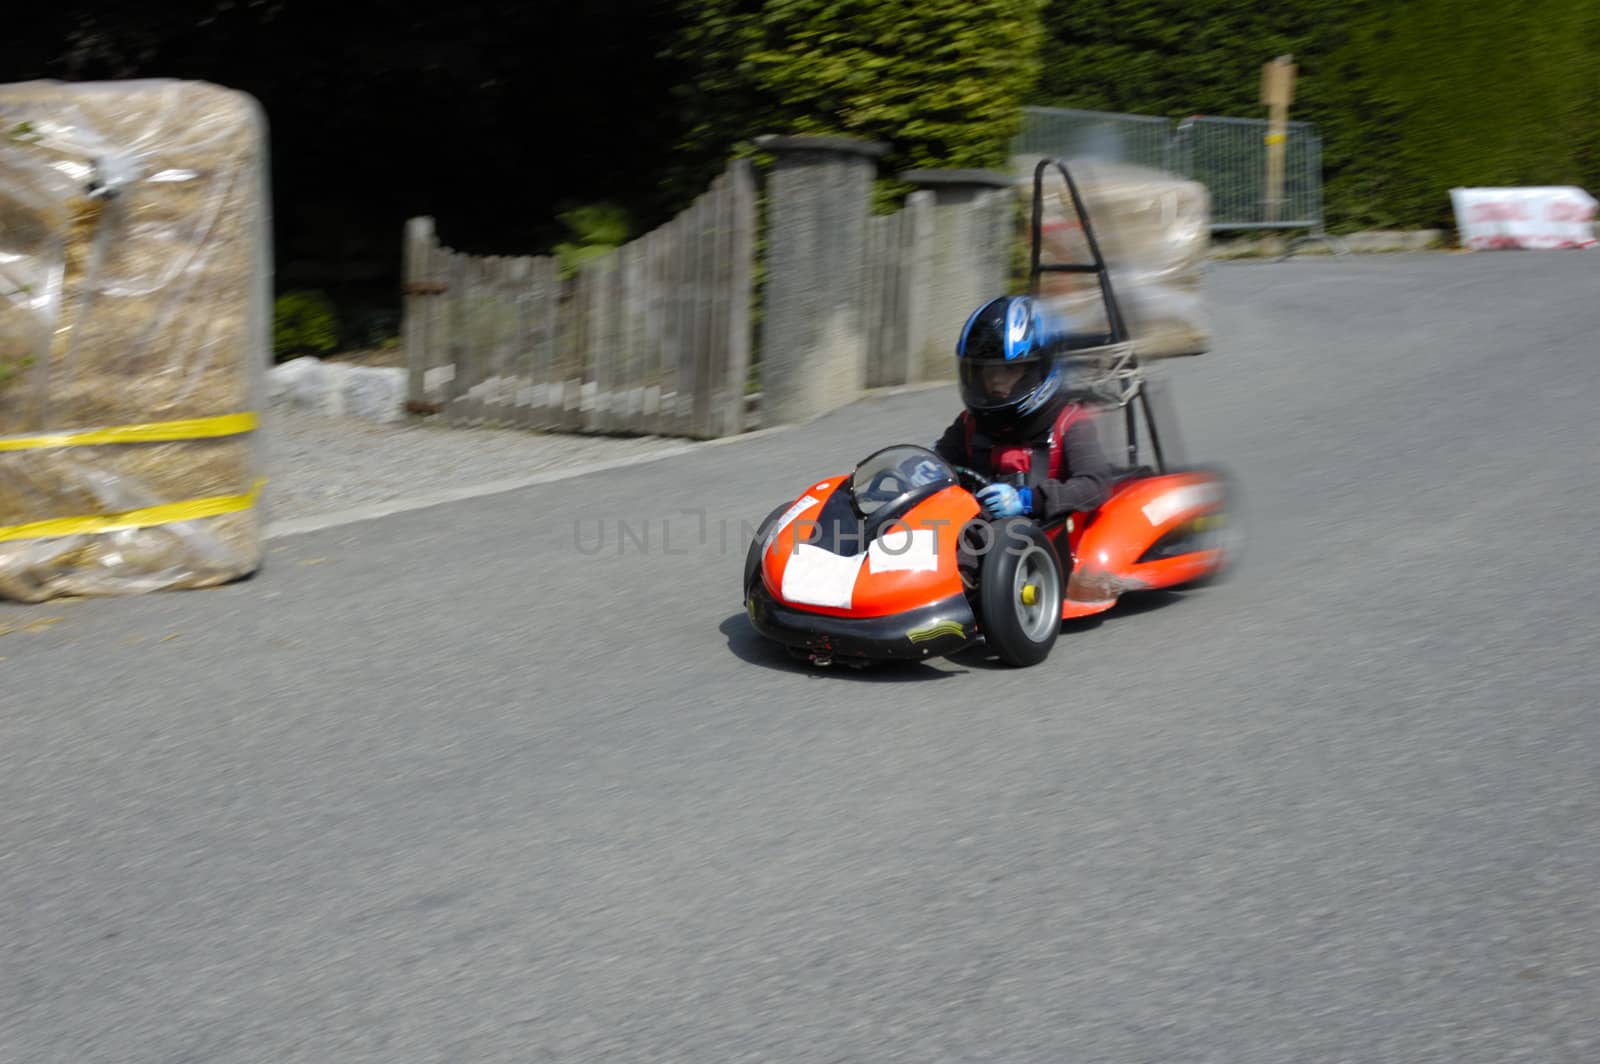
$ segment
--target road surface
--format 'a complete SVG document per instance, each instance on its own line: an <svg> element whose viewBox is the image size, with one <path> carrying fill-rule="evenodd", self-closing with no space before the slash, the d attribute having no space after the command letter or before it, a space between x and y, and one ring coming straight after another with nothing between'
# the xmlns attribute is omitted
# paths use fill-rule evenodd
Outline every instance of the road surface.
<svg viewBox="0 0 1600 1064"><path fill-rule="evenodd" d="M779 501L889 441L930 441L953 414L953 389L876 398L811 425L641 465L276 540L257 579L225 589L1 610L0 676L0 1060L24 1063L632 1061L1465 1062L1591 1062L1600 1057L1600 486L1600 255L1505 253L1229 263L1209 275L1219 347L1170 370L1190 457L1227 464L1248 493L1251 551L1231 583L1068 627L1043 667L1008 672L977 656L856 674L794 666L752 636L738 598L743 530Z"/></svg>

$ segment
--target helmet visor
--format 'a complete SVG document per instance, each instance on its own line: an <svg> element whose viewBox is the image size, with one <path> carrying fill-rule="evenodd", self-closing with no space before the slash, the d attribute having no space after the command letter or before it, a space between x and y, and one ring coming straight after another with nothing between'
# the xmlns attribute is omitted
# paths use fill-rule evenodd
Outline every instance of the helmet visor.
<svg viewBox="0 0 1600 1064"><path fill-rule="evenodd" d="M962 359L960 363L960 387L964 403L974 410L1000 410L1021 402L1035 391L1044 380L1045 366L1040 359L1014 360L1010 361Z"/></svg>

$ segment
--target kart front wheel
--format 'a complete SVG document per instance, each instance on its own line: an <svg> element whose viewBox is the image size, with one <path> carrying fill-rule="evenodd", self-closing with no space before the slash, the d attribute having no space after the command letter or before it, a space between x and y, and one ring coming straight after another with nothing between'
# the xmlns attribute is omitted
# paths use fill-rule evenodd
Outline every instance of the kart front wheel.
<svg viewBox="0 0 1600 1064"><path fill-rule="evenodd" d="M982 559L979 572L978 615L987 645L1008 665L1023 667L1037 664L1047 657L1058 635L1062 613L1063 580L1053 544L1039 527L1031 522L1011 520L995 524L993 540Z"/></svg>

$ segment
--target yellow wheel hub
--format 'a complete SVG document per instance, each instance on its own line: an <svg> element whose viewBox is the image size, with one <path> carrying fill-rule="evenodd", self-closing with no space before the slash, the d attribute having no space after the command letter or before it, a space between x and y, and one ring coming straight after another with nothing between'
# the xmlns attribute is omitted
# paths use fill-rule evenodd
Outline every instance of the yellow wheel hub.
<svg viewBox="0 0 1600 1064"><path fill-rule="evenodd" d="M1025 584L1021 593L1021 600L1024 605L1031 606L1036 605L1038 598L1038 589L1037 585L1031 584Z"/></svg>

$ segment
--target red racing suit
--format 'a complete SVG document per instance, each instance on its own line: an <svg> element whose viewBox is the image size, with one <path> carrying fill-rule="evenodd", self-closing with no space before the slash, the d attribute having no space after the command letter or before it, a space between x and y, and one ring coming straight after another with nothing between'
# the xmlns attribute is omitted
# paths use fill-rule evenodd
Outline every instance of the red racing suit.
<svg viewBox="0 0 1600 1064"><path fill-rule="evenodd" d="M1065 400L1059 400L1048 430L1031 439L1019 441L993 440L980 430L970 412L964 409L932 448L952 464L963 465L997 480L1021 473L1023 485L1032 488L1032 517L1047 522L1071 513L1096 510L1109 496L1117 473L1103 452L1093 422L1094 410Z"/></svg>

